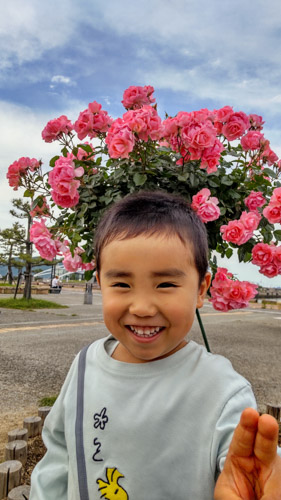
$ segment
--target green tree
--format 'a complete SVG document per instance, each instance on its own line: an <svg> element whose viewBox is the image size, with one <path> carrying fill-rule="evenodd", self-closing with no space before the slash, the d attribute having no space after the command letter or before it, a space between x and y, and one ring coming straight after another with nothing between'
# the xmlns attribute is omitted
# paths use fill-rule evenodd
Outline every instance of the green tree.
<svg viewBox="0 0 281 500"><path fill-rule="evenodd" d="M21 256L23 247L25 243L25 229L19 222L15 222L11 228L6 228L0 231L0 247L1 251L0 256L0 262L8 267L7 277L9 284L13 284L13 276L12 267L22 267L24 263L20 260Z"/></svg>

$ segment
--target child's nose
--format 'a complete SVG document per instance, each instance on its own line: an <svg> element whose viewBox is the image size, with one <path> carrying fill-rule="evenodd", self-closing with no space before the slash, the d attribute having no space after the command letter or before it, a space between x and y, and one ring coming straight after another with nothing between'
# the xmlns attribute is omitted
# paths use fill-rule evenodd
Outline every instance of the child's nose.
<svg viewBox="0 0 281 500"><path fill-rule="evenodd" d="M129 310L130 314L141 317L152 316L154 316L157 312L157 308L155 304L151 301L149 297L144 296L140 297L141 296L135 296L129 307Z"/></svg>

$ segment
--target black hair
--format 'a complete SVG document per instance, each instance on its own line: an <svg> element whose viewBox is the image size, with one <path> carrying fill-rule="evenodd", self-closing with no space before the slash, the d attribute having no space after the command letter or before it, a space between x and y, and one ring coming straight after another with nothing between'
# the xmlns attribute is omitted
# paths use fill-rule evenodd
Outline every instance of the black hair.
<svg viewBox="0 0 281 500"><path fill-rule="evenodd" d="M101 260L101 251L106 245L115 239L126 239L135 237L144 234L150 235L162 233L168 236L177 235L183 243L187 242L192 245L195 265L199 274L199 284L201 284L208 269L208 243L207 232L204 224L193 210L188 202L182 197L162 191L140 191L125 197L111 206L105 213L99 223L95 235L95 248L96 268L98 273L100 272Z"/></svg>

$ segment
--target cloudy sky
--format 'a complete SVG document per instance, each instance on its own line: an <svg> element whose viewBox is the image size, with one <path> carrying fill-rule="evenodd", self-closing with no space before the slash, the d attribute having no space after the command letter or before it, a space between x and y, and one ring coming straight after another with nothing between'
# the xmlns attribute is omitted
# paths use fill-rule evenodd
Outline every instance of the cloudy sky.
<svg viewBox="0 0 281 500"><path fill-rule="evenodd" d="M179 110L189 111L205 107L212 109L227 105L233 106L235 110L261 114L266 121L265 134L275 152L281 157L281 0L238 0L231 2L227 0L121 0L49 0L45 3L40 0L0 0L1 12L0 28L0 229L12 225L13 221L9 215L12 197L21 197L21 192L10 189L5 178L8 166L21 156L41 158L46 165L51 157L59 152L56 144L45 144L41 138L41 131L49 120L65 113L73 122L90 101L97 100L114 118L124 113L121 103L123 91L131 85L153 85L160 115L175 115ZM225 264L242 279L247 279L268 285L277 285L279 281L262 278L253 265L239 266L233 260Z"/></svg>

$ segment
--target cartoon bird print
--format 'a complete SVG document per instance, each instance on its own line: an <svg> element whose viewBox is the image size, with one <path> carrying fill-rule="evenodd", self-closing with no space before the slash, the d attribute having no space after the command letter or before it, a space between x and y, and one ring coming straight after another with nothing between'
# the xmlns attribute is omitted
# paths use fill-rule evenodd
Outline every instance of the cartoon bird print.
<svg viewBox="0 0 281 500"><path fill-rule="evenodd" d="M127 493L118 483L119 479L125 476L119 472L116 468L107 468L106 471L107 483L101 479L97 479L96 483L97 482L99 486L99 490L101 493L101 498L105 500L129 500L129 497Z"/></svg>

